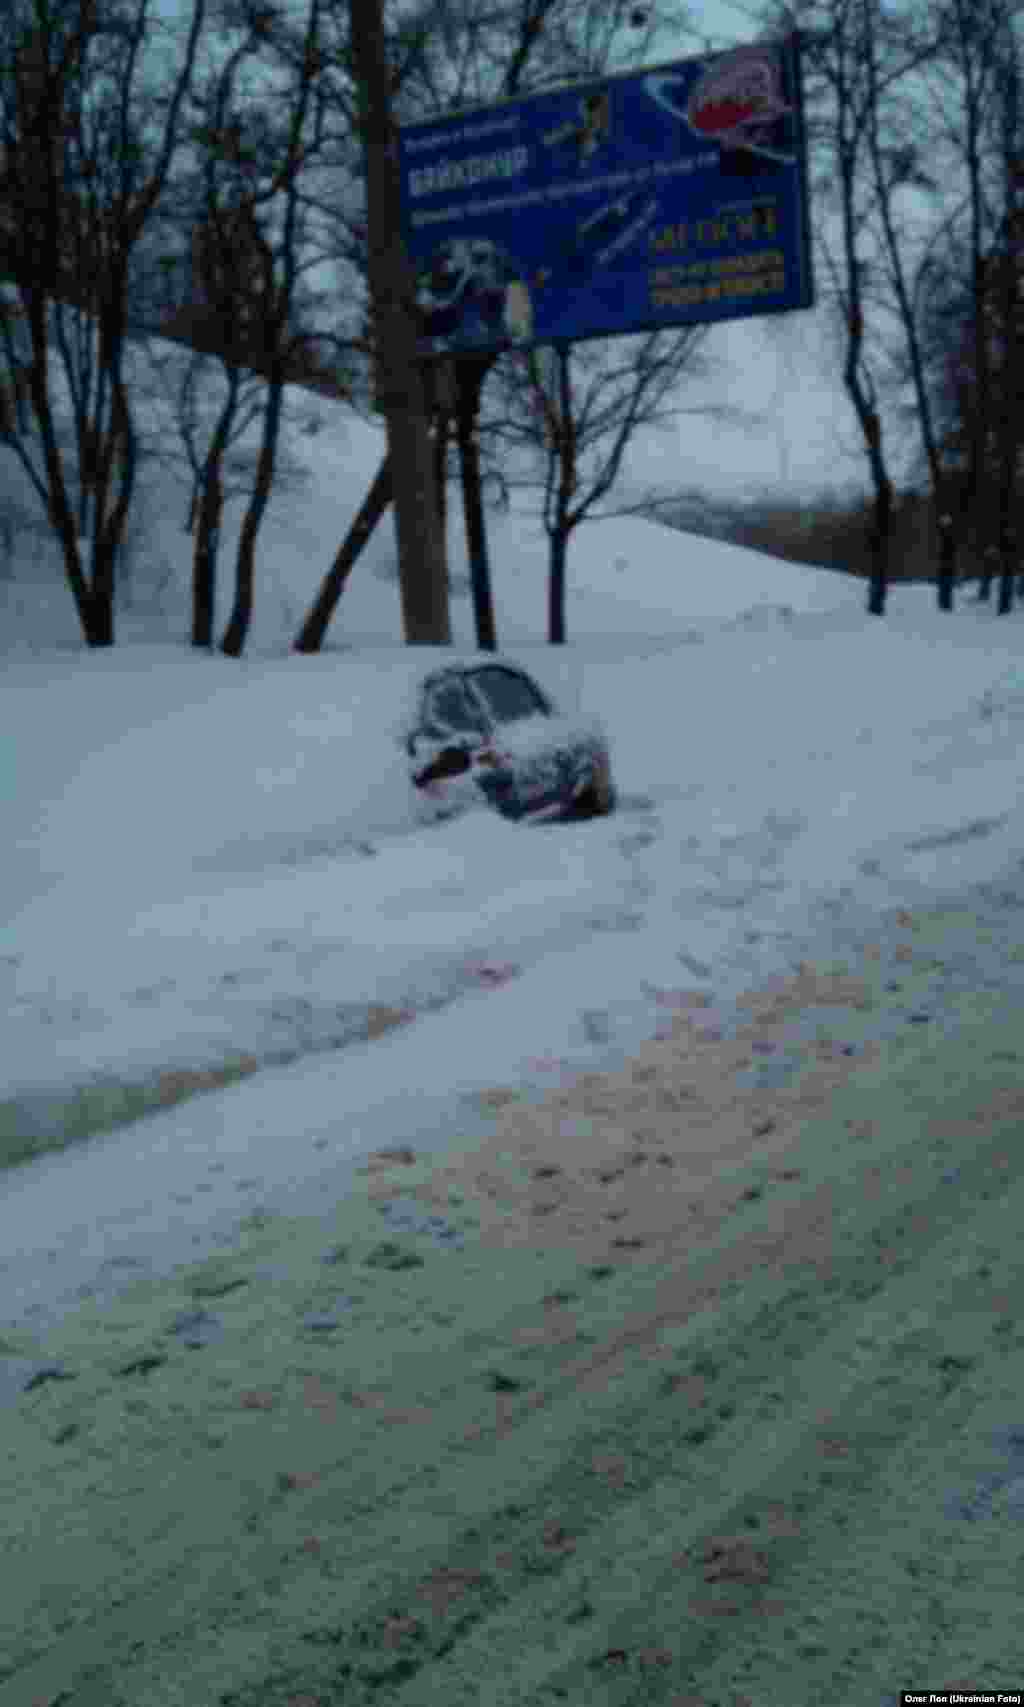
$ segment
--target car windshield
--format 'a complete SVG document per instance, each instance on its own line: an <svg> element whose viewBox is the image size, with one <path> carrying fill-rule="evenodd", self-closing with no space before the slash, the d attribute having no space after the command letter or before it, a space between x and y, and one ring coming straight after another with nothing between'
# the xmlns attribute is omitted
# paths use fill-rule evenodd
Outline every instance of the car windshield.
<svg viewBox="0 0 1024 1707"><path fill-rule="evenodd" d="M483 700L491 716L497 723L506 723L545 713L547 708L533 684L525 677L515 672L498 668L487 667L473 673L471 680L474 688Z"/></svg>

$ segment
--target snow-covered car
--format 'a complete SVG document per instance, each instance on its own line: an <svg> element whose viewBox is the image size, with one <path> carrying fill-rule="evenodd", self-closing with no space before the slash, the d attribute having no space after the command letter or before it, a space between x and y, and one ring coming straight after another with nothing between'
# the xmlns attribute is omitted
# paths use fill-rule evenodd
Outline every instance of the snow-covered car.
<svg viewBox="0 0 1024 1707"><path fill-rule="evenodd" d="M427 675L419 685L414 717L405 740L412 784L423 802L441 816L480 797L509 819L585 817L609 813L615 805L608 744L599 724L560 715L553 702L526 671L501 661L478 664L446 666Z"/></svg>

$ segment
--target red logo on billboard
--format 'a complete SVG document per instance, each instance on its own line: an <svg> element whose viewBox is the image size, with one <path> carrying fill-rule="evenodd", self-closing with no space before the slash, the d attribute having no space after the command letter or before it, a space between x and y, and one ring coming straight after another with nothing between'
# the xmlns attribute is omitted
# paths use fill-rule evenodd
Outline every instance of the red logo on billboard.
<svg viewBox="0 0 1024 1707"><path fill-rule="evenodd" d="M779 63L776 54L757 49L739 49L714 65L698 79L688 103L687 122L698 135L725 140L733 133L748 126L773 122L788 111L782 94Z"/></svg>
<svg viewBox="0 0 1024 1707"><path fill-rule="evenodd" d="M683 106L684 97L678 70L646 76L645 88L654 100L703 140L713 142L727 149L742 148L787 165L792 157L779 151L773 135L774 126L793 111L784 98L780 57L775 50L755 46L737 49L718 58L698 78Z"/></svg>

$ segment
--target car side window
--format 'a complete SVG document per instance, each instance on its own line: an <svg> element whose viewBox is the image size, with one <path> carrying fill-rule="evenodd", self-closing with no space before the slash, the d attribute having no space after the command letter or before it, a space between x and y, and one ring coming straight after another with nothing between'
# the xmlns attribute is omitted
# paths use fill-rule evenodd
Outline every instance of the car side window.
<svg viewBox="0 0 1024 1707"><path fill-rule="evenodd" d="M525 677L515 672L495 667L486 667L474 673L473 683L498 722L509 722L547 712L547 708L533 684Z"/></svg>
<svg viewBox="0 0 1024 1707"><path fill-rule="evenodd" d="M427 693L425 709L427 722L442 732L450 730L476 733L479 729L479 717L463 684L457 680L439 684Z"/></svg>

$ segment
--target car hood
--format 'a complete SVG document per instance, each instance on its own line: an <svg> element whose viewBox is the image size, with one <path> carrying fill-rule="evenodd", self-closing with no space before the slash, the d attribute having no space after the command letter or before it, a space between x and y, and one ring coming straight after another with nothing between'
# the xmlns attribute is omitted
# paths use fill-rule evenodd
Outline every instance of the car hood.
<svg viewBox="0 0 1024 1707"><path fill-rule="evenodd" d="M563 751L568 747L582 743L591 744L595 742L606 744L603 729L597 720L558 715L548 716L539 715L499 726L495 731L494 743L499 752L504 752L517 759L539 757L554 751Z"/></svg>
<svg viewBox="0 0 1024 1707"><path fill-rule="evenodd" d="M597 718L538 715L495 726L493 733L484 743L515 760L527 760L579 746L599 746L607 750L608 742L603 726ZM432 740L421 738L416 757L417 769L432 749L440 750L448 743L460 744L465 738L465 731L453 730L447 734L439 732Z"/></svg>

